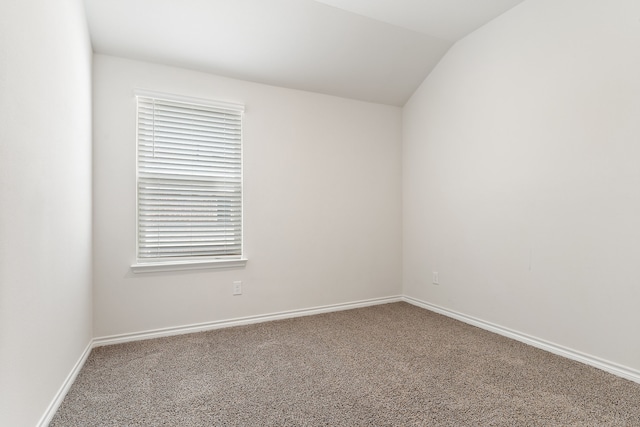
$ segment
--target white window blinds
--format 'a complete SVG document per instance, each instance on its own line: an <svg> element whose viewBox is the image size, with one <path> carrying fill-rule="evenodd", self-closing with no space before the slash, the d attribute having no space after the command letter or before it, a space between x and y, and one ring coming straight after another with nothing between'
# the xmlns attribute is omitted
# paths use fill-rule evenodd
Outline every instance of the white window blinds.
<svg viewBox="0 0 640 427"><path fill-rule="evenodd" d="M137 95L138 124L137 188L138 204L138 258L141 262L177 259L238 258L242 253L242 181L241 136L242 107L201 104Z"/></svg>

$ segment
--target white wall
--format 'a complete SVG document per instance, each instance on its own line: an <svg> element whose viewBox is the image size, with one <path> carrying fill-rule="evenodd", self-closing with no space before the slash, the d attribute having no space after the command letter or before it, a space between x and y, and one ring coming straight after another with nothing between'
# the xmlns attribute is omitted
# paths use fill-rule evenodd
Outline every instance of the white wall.
<svg viewBox="0 0 640 427"><path fill-rule="evenodd" d="M9 0L0 3L0 426L33 426L37 423L92 338L91 265L91 52L82 2L78 0Z"/></svg>
<svg viewBox="0 0 640 427"><path fill-rule="evenodd" d="M398 108L250 83L182 69L100 55L95 55L94 62L94 333L98 337L332 304L396 295L401 291L401 112ZM135 88L246 104L244 127L244 153L245 251L249 261L245 269L133 274L129 269L135 258ZM233 280L243 280L243 296L232 296Z"/></svg>
<svg viewBox="0 0 640 427"><path fill-rule="evenodd" d="M467 37L453 47L404 108L403 134L404 249L403 286L407 295L636 369L640 369L640 342L637 338L640 316L640 116L640 3L636 0L529 0ZM431 271L439 271L441 285L431 285Z"/></svg>

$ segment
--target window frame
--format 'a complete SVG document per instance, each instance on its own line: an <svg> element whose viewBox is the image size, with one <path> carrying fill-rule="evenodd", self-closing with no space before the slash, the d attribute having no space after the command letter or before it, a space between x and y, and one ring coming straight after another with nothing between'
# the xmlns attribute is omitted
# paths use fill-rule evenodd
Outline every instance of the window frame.
<svg viewBox="0 0 640 427"><path fill-rule="evenodd" d="M204 269L217 269L244 268L248 260L245 256L244 235L244 136L243 132L245 107L241 104L198 98L139 89L134 89L135 109L135 169L136 173L135 186L135 211L136 230L135 239L135 256L136 260L131 266L131 270L135 273ZM190 105L225 109L237 111L241 115L240 139L240 220L241 227L240 236L240 255L216 256L197 256L140 258L140 211L139 188L140 173L139 169L139 124L140 106L138 98L146 98L157 99L163 101L182 103Z"/></svg>

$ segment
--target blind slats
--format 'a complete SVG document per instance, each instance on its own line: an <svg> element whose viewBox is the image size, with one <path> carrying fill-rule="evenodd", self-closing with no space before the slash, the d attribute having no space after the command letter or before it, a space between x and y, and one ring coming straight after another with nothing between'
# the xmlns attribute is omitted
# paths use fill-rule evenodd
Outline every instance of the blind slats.
<svg viewBox="0 0 640 427"><path fill-rule="evenodd" d="M185 257L236 257L241 255L242 219L241 111L154 98L138 95L138 258L143 259Z"/></svg>

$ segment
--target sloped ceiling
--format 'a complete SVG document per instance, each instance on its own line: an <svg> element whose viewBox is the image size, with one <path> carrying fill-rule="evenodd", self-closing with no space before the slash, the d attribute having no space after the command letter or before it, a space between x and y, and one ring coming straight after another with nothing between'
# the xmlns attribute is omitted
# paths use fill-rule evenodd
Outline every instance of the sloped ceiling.
<svg viewBox="0 0 640 427"><path fill-rule="evenodd" d="M454 42L523 0L184 0L85 0L88 23L94 52L194 69L245 80L379 103L402 106Z"/></svg>

